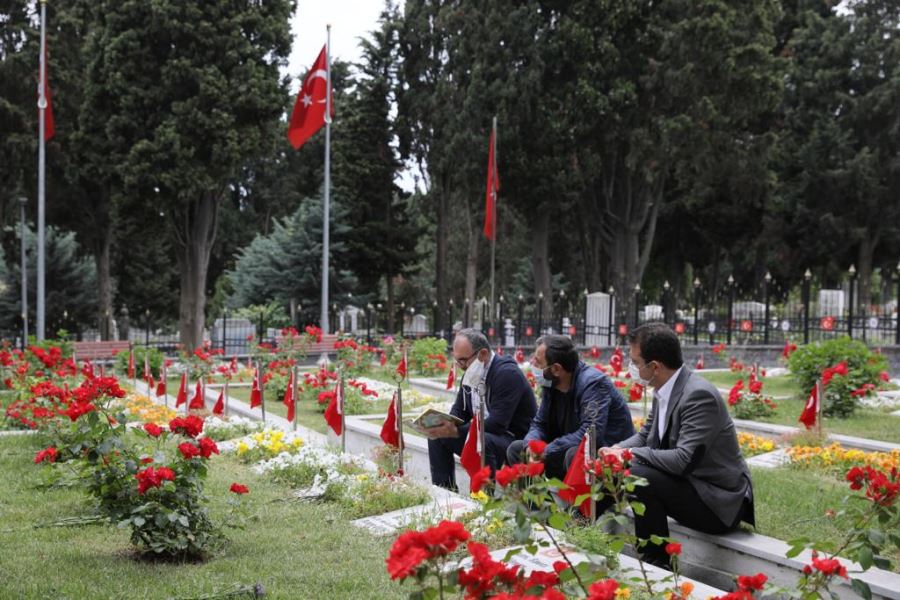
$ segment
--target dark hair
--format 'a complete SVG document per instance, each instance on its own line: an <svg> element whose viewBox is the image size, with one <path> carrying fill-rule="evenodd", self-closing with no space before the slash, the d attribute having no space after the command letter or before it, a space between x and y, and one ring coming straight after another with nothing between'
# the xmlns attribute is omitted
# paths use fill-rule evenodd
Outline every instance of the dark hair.
<svg viewBox="0 0 900 600"><path fill-rule="evenodd" d="M579 362L579 357L572 341L569 337L561 335L546 335L539 338L536 342L536 346L545 345L545 357L548 366L557 363L561 365L566 372L574 372Z"/></svg>
<svg viewBox="0 0 900 600"><path fill-rule="evenodd" d="M484 333L474 328L465 328L458 331L455 335L464 337L470 344L474 353L478 353L483 349L491 349L490 343Z"/></svg>
<svg viewBox="0 0 900 600"><path fill-rule="evenodd" d="M680 368L683 364L681 346L678 337L668 325L658 322L652 322L637 327L628 334L628 343L639 347L641 356L645 362L656 361L673 370Z"/></svg>

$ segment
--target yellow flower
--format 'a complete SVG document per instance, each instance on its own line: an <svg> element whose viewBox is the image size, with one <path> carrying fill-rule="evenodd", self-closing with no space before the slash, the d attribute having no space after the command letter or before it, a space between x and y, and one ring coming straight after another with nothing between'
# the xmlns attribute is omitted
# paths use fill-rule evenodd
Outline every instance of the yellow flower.
<svg viewBox="0 0 900 600"><path fill-rule="evenodd" d="M470 492L471 498L483 504L487 502L489 498L483 490L479 490L478 492Z"/></svg>
<svg viewBox="0 0 900 600"><path fill-rule="evenodd" d="M237 451L237 455L241 455L245 453L249 450L249 446L243 441L238 442Z"/></svg>
<svg viewBox="0 0 900 600"><path fill-rule="evenodd" d="M356 476L356 480L362 482L368 481L369 477L367 474L360 474Z"/></svg>
<svg viewBox="0 0 900 600"><path fill-rule="evenodd" d="M615 598L618 600L625 600L629 599L631 595L630 588L625 587L621 587L615 590Z"/></svg>
<svg viewBox="0 0 900 600"><path fill-rule="evenodd" d="M302 439L300 438L294 438L292 442L291 443L295 449L302 447L304 443Z"/></svg>

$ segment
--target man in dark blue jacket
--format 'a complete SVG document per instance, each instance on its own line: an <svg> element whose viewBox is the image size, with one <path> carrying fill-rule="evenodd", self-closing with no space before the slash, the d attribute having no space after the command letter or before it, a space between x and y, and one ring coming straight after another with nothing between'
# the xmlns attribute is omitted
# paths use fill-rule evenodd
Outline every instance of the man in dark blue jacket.
<svg viewBox="0 0 900 600"><path fill-rule="evenodd" d="M457 332L452 351L455 363L466 372L450 413L465 422L459 426L446 421L441 425L428 430L429 459L433 484L450 489L456 489L454 455L461 455L473 416L477 413L483 396L485 405L485 463L495 470L502 466L509 444L524 436L537 409L533 391L514 358L493 354L485 334L473 329L464 329Z"/></svg>
<svg viewBox="0 0 900 600"><path fill-rule="evenodd" d="M524 452L530 440L541 440L548 443L542 457L547 475L563 479L582 438L589 427L594 424L597 438L597 447L610 446L633 435L634 429L630 412L625 401L609 377L581 361L571 339L560 335L546 335L539 339L532 362L533 372L543 387L541 405L524 439L510 444L507 451L509 464L525 461Z"/></svg>

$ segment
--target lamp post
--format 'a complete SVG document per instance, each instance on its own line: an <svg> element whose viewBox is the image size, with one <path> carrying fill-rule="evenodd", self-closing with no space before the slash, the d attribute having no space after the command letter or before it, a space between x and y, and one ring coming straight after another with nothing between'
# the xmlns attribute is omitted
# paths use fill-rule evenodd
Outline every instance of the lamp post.
<svg viewBox="0 0 900 600"><path fill-rule="evenodd" d="M559 328L560 334L565 335L564 326L565 313L567 312L565 291L560 289L559 301L560 305L559 310Z"/></svg>
<svg viewBox="0 0 900 600"><path fill-rule="evenodd" d="M404 326L405 312L406 306L404 300L401 304L400 318L399 329L401 339L404 335Z"/></svg>
<svg viewBox="0 0 900 600"><path fill-rule="evenodd" d="M150 318L150 312L149 308L145 310L145 347L149 347ZM223 350L224 348L224 343L225 321L225 317L223 317ZM225 314L223 311L223 315Z"/></svg>
<svg viewBox="0 0 900 600"><path fill-rule="evenodd" d="M442 337L438 329L438 304L435 299L432 306L433 314L433 335L436 337Z"/></svg>
<svg viewBox="0 0 900 600"><path fill-rule="evenodd" d="M639 301L641 289L640 284L636 282L634 289L634 327L637 327L639 324Z"/></svg>
<svg viewBox="0 0 900 600"><path fill-rule="evenodd" d="M735 281L733 276L731 273L728 278L729 294L727 316L728 314L727 331L727 344L731 346L733 327L733 310L735 294Z"/></svg>
<svg viewBox="0 0 900 600"><path fill-rule="evenodd" d="M23 330L22 349L26 348L28 341L28 311L27 288L27 252L25 231L26 227L25 219L27 198L23 196L19 198L20 210L20 228L21 262L21 309Z"/></svg>
<svg viewBox="0 0 900 600"><path fill-rule="evenodd" d="M770 286L772 279L771 273L767 271L764 277L764 295L765 309L764 316L765 314L764 333L764 344L769 344L770 334Z"/></svg>
<svg viewBox="0 0 900 600"><path fill-rule="evenodd" d="M447 336L448 342L452 343L453 339L453 327L454 323L453 318L453 312L454 302L451 297L448 302L448 334Z"/></svg>
<svg viewBox="0 0 900 600"><path fill-rule="evenodd" d="M612 348L615 332L614 315L614 305L615 289L611 284L608 290L609 299L608 300L608 345Z"/></svg>
<svg viewBox="0 0 900 600"><path fill-rule="evenodd" d="M539 291L538 300L538 312L537 335L539 337L542 335L543 317L543 293Z"/></svg>
<svg viewBox="0 0 900 600"><path fill-rule="evenodd" d="M802 291L802 299L804 307L803 312L803 320L804 344L808 344L810 339L809 332L810 308L810 296L811 292L810 287L812 275L808 267L804 273L804 277Z"/></svg>
<svg viewBox="0 0 900 600"><path fill-rule="evenodd" d="M524 313L524 298L522 294L519 294L517 300L518 300L517 307L517 314L516 337L516 344L521 344L522 335L523 329L522 330ZM898 290L900 290L900 283L898 283ZM900 327L898 327L898 332L900 332Z"/></svg>
<svg viewBox="0 0 900 600"><path fill-rule="evenodd" d="M587 287L583 291L583 301L584 303L582 333L582 344L586 346L587 344L587 333L588 311L588 301L589 291Z"/></svg>
<svg viewBox="0 0 900 600"><path fill-rule="evenodd" d="M367 345L371 346L372 342L371 335L371 321L372 311L375 309L371 303L367 303L366 308L366 323L367 341Z"/></svg>
<svg viewBox="0 0 900 600"><path fill-rule="evenodd" d="M896 325L895 340L895 344L900 345L900 262L898 262L897 269L897 287L896 298L897 302L896 307L897 314Z"/></svg>
<svg viewBox="0 0 900 600"><path fill-rule="evenodd" d="M669 299L671 286L667 279L665 280L663 286L663 294L661 303L663 307L663 321L668 324L672 320L671 317L669 307Z"/></svg>
<svg viewBox="0 0 900 600"><path fill-rule="evenodd" d="M695 346L698 345L699 335L699 315L700 293L701 283L698 277L695 277L693 282L694 292L694 313L693 336L693 342Z"/></svg>
<svg viewBox="0 0 900 600"><path fill-rule="evenodd" d="M853 330L855 290L857 286L857 273L855 265L851 265L848 271L850 277L849 284L849 308L847 328L848 335L852 340L853 334Z"/></svg>

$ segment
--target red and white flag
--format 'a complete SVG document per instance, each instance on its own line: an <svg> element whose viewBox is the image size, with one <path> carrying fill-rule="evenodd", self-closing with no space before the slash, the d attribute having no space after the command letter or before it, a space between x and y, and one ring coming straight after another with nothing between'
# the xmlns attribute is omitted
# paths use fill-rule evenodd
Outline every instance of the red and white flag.
<svg viewBox="0 0 900 600"><path fill-rule="evenodd" d="M220 392L220 393L212 411L214 415L222 415L224 412L224 388Z"/></svg>
<svg viewBox="0 0 900 600"><path fill-rule="evenodd" d="M324 417L327 423L336 435L341 435L343 428L342 416L343 412L343 391L341 383L338 382L333 396L325 412Z"/></svg>
<svg viewBox="0 0 900 600"><path fill-rule="evenodd" d="M187 373L183 373L181 381L176 400L176 408L187 402Z"/></svg>
<svg viewBox="0 0 900 600"><path fill-rule="evenodd" d="M47 53L45 47L44 58L44 72L42 82L46 101L44 137L44 141L48 141L55 136L55 120L52 105L52 93L49 84L49 62ZM40 99L40 88L38 91L38 99Z"/></svg>
<svg viewBox="0 0 900 600"><path fill-rule="evenodd" d="M196 410L205 408L205 402L203 396L203 391L201 386L201 382L199 379L196 384L195 389L194 395L191 400L189 405L189 409Z"/></svg>
<svg viewBox="0 0 900 600"><path fill-rule="evenodd" d="M326 124L326 96L329 78L326 51L325 45L321 51L312 67L305 78L294 105L287 134L288 139L294 149L298 149L314 134ZM330 118L334 117L333 89L330 100Z"/></svg>
<svg viewBox="0 0 900 600"><path fill-rule="evenodd" d="M798 420L805 425L806 429L811 429L816 423L820 409L819 388L818 381L812 389L802 412Z"/></svg>
<svg viewBox="0 0 900 600"><path fill-rule="evenodd" d="M262 405L262 382L258 366L255 371L251 390L250 403L250 407L251 409Z"/></svg>
<svg viewBox="0 0 900 600"><path fill-rule="evenodd" d="M448 376L446 386L446 390L452 390L455 382L455 367L451 367Z"/></svg>
<svg viewBox="0 0 900 600"><path fill-rule="evenodd" d="M129 352L128 363L128 379L135 379L135 361L134 350L130 348Z"/></svg>
<svg viewBox="0 0 900 600"><path fill-rule="evenodd" d="M490 240L496 240L496 197L500 187L499 177L497 169L495 152L496 138L496 128L492 127L489 143L485 210L484 225L483 231L486 238Z"/></svg>
<svg viewBox="0 0 900 600"><path fill-rule="evenodd" d="M579 496L590 493L591 488L586 470L586 445L588 437L584 436L576 451L569 468L563 481L567 487L558 492L559 497L570 504L573 504ZM590 498L587 498L579 505L579 509L584 516L589 516L590 508Z"/></svg>
<svg viewBox="0 0 900 600"><path fill-rule="evenodd" d="M287 419L289 422L293 422L295 417L294 392L294 374L292 368L289 378L286 391L283 399L283 403L287 410Z"/></svg>
<svg viewBox="0 0 900 600"><path fill-rule="evenodd" d="M389 406L387 416L382 427L380 434L381 439L387 444L396 448L400 448L400 440L397 410L397 396L396 391Z"/></svg>
<svg viewBox="0 0 900 600"><path fill-rule="evenodd" d="M466 470L470 477L481 469L481 453L483 450L483 445L479 437L479 420L477 414L472 417L466 441L462 450L460 457L460 463Z"/></svg>

